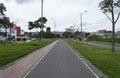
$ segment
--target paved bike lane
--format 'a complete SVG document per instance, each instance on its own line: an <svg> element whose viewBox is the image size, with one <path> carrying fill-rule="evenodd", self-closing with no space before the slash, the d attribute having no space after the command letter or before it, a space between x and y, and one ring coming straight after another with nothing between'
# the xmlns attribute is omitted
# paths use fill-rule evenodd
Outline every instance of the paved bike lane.
<svg viewBox="0 0 120 78"><path fill-rule="evenodd" d="M87 63L85 63L76 56L75 54L68 46L64 41L60 40L58 42L50 51L35 67L28 73L27 74L24 78L100 78L92 71L91 70L86 64Z"/></svg>

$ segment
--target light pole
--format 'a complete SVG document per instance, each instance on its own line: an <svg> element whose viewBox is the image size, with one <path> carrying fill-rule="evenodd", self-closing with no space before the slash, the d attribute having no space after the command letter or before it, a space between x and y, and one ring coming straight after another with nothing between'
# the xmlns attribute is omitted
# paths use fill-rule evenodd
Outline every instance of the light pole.
<svg viewBox="0 0 120 78"><path fill-rule="evenodd" d="M54 34L55 34L56 22L54 18L50 18L53 19L54 27Z"/></svg>
<svg viewBox="0 0 120 78"><path fill-rule="evenodd" d="M41 0L41 17L43 17L43 0Z"/></svg>
<svg viewBox="0 0 120 78"><path fill-rule="evenodd" d="M83 11L85 12L80 13L80 20L81 32L81 41L83 36L82 28L83 24L81 23L83 22L82 15L86 12L88 11Z"/></svg>
<svg viewBox="0 0 120 78"><path fill-rule="evenodd" d="M43 16L43 0L41 0L41 19ZM41 30L42 28L41 33L41 39L43 39L43 22L41 22L42 25Z"/></svg>

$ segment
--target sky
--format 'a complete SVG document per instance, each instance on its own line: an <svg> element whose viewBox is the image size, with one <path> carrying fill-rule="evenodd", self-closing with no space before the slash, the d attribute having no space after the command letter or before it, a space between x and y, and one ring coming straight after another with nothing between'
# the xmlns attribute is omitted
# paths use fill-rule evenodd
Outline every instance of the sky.
<svg viewBox="0 0 120 78"><path fill-rule="evenodd" d="M47 27L51 27L51 30L54 31L65 31L65 28L69 28L70 26L74 26L75 30L81 30L80 21L80 15L82 12L82 21L83 25L82 27L83 31L90 32L95 32L99 30L112 30L112 25L110 21L103 13L98 6L98 4L103 0L44 0L43 4L44 6L43 16L47 18L48 21L47 22L45 25ZM12 21L18 26L22 26L20 27L26 31L39 31L38 29L28 30L28 21L34 21L40 17L41 17L41 0L0 0L0 3L3 2L7 10L5 13L9 18L10 16L11 21ZM120 31L120 18L116 24L116 28L115 29L116 31ZM120 9L116 9L115 12L116 15L119 11L120 13ZM54 25L55 22L55 27ZM85 12L86 11L88 12Z"/></svg>

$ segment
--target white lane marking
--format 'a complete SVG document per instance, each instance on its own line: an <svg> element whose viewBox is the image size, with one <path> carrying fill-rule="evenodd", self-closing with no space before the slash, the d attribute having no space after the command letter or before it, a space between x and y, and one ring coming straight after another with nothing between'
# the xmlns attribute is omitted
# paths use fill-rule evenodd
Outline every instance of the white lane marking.
<svg viewBox="0 0 120 78"><path fill-rule="evenodd" d="M84 60L80 58L80 59L89 70L97 77L95 78L99 78L99 77L90 67L85 61L82 61Z"/></svg>
<svg viewBox="0 0 120 78"><path fill-rule="evenodd" d="M90 73L93 73L96 78L100 78L93 70L81 57L76 53L75 52L67 43L66 44L72 51L77 57L77 58L81 60L84 65L92 72Z"/></svg>
<svg viewBox="0 0 120 78"><path fill-rule="evenodd" d="M87 68L93 73L96 78L100 78L93 70L92 68L91 70L91 68L80 56L72 50L72 51L78 58L79 59L80 59Z"/></svg>
<svg viewBox="0 0 120 78"><path fill-rule="evenodd" d="M32 67L23 77L24 78L30 74L28 73L32 73L31 72L39 63L49 52L49 51L45 53L40 59L40 60L35 63Z"/></svg>

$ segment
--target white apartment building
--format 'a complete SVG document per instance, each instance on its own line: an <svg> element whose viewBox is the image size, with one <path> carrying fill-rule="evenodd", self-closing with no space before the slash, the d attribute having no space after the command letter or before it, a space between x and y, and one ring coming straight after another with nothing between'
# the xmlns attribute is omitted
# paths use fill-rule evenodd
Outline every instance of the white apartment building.
<svg viewBox="0 0 120 78"><path fill-rule="evenodd" d="M0 40L4 41L5 39L10 37L13 38L17 38L16 28L15 30L15 28L11 28L11 37L10 34L10 28L7 28L7 37L5 36L6 34L6 29L4 28L0 28Z"/></svg>

